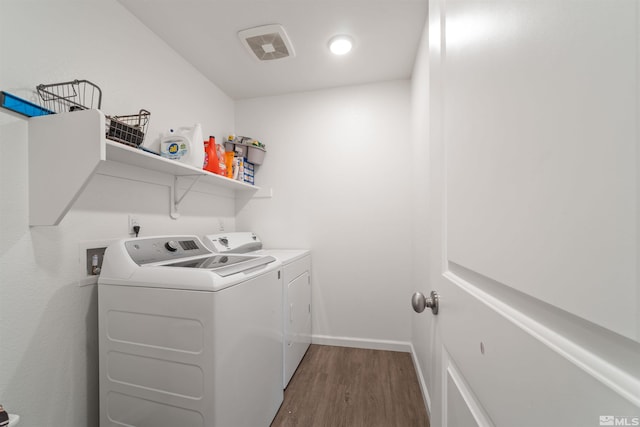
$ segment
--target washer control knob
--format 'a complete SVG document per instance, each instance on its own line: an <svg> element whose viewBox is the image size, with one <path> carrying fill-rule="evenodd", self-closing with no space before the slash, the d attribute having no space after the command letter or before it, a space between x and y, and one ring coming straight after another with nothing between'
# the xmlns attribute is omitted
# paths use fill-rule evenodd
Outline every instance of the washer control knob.
<svg viewBox="0 0 640 427"><path fill-rule="evenodd" d="M176 241L170 240L172 241L168 241L165 243L165 247L168 251L173 252L177 251L178 249L178 244Z"/></svg>
<svg viewBox="0 0 640 427"><path fill-rule="evenodd" d="M228 238L224 237L222 237L218 239L220 243L226 247L228 247L229 241L228 243Z"/></svg>

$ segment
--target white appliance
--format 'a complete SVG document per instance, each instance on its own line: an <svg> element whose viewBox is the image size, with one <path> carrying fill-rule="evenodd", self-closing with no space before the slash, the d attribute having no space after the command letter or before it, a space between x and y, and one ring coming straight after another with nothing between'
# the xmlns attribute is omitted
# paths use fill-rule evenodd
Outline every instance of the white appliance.
<svg viewBox="0 0 640 427"><path fill-rule="evenodd" d="M204 243L215 252L227 254L242 254L265 255L273 256L283 264L283 275L282 279L283 295L283 332L284 336L283 349L283 376L282 387L286 387L309 347L311 339L311 255L308 249L263 249L262 240L253 232L231 232L226 233L206 235L203 239Z"/></svg>
<svg viewBox="0 0 640 427"><path fill-rule="evenodd" d="M16 427L18 424L20 420L20 416L15 414L8 414L9 417L9 421L7 427Z"/></svg>
<svg viewBox="0 0 640 427"><path fill-rule="evenodd" d="M282 333L281 261L266 255L228 255L211 253L196 236L164 236L121 240L106 250L99 282L100 426L172 427L176 426L203 427L246 427L269 426L283 400L282 381L283 338Z"/></svg>

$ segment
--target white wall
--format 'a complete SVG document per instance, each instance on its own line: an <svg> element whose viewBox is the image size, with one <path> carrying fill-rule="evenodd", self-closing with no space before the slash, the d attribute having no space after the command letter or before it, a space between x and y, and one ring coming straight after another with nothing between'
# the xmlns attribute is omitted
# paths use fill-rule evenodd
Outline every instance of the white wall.
<svg viewBox="0 0 640 427"><path fill-rule="evenodd" d="M312 319L314 342L344 345L405 349L410 337L410 299L411 238L409 205L411 184L410 115L410 85L408 81L395 81L376 84L239 101L236 105L236 130L240 134L261 139L267 146L266 160L257 173L257 185L273 189L273 198L256 199L237 205L237 229L252 229L271 247L311 248L313 268Z"/></svg>
<svg viewBox="0 0 640 427"><path fill-rule="evenodd" d="M28 202L27 121L0 113L0 233L2 245L0 252L0 401L9 411L22 415L21 425L80 427L97 425L98 397L97 294L95 285L81 286L82 270L79 248L86 241L127 237L127 213L136 213L142 222L142 234L207 233L218 230L218 218L231 230L234 226L234 202L228 195L210 196L199 193L188 194L181 206L182 217L176 221L169 218L168 187L97 175L58 227L28 227ZM164 128L201 122L205 133L220 137L234 128L233 102L145 28L115 1L39 1L1 0L0 5L0 89L28 98L37 84L85 78L99 84L103 91L103 110L108 114L130 114L144 107L152 112L148 139L153 140Z"/></svg>
<svg viewBox="0 0 640 427"><path fill-rule="evenodd" d="M250 229L258 232L271 247L303 247L313 249L313 324L316 342L406 350L411 337L411 215L408 209L411 199L410 82L400 81L242 101L235 104L114 1L36 1L0 0L0 89L32 100L34 85L81 78L97 82L104 92L102 109L108 114L129 114L143 107L152 112L147 144L153 144L166 128L201 122L205 133L220 137L237 127L237 133L257 137L268 145L267 162L258 170L257 184L273 191L274 197L235 202L225 192L215 195L192 192L183 200L180 220L169 219L168 187L97 175L58 227L28 227L28 202L27 121L0 113L0 232L3 245L0 254L0 404L22 416L23 425L42 426L55 422L66 427L97 425L98 402L97 294L95 285L84 286L83 263L80 248L89 242L128 237L127 215L134 212L142 222L142 235L185 233L203 234L218 230L221 221L226 229Z"/></svg>

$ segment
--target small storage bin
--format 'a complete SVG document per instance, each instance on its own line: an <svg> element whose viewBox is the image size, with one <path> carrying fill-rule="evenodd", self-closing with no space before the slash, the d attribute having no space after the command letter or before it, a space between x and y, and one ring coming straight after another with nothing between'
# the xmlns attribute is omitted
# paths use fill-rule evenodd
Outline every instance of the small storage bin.
<svg viewBox="0 0 640 427"><path fill-rule="evenodd" d="M252 164L260 165L263 163L266 152L267 151L263 148L258 147L254 146L248 146L248 155L247 157L249 162L254 163Z"/></svg>
<svg viewBox="0 0 640 427"><path fill-rule="evenodd" d="M248 146L243 144L237 143L227 142L226 141L225 146L226 151L232 151L234 152L236 157L239 157L246 158L248 154L247 153L248 149L247 151Z"/></svg>
<svg viewBox="0 0 640 427"><path fill-rule="evenodd" d="M36 88L42 102L42 106L48 110L58 113L62 113L72 111L90 109L101 109L102 90L95 84L87 80L77 80L67 82L48 84L40 84Z"/></svg>
<svg viewBox="0 0 640 427"><path fill-rule="evenodd" d="M138 114L122 116L105 116L106 134L106 138L134 147L139 147L144 140L145 135L150 116L150 112L141 108Z"/></svg>

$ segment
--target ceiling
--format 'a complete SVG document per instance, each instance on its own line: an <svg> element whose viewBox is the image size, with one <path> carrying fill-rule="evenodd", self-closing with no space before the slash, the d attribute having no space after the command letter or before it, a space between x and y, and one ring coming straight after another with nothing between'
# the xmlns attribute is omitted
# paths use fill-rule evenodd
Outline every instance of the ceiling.
<svg viewBox="0 0 640 427"><path fill-rule="evenodd" d="M127 9L231 98L240 99L399 79L410 79L418 45L427 16L428 0L117 0ZM285 28L295 51L295 57L261 62L251 56L236 34L241 30L268 24L280 24ZM354 49L346 56L335 56L328 51L328 40L336 34L349 34L354 40Z"/></svg>

